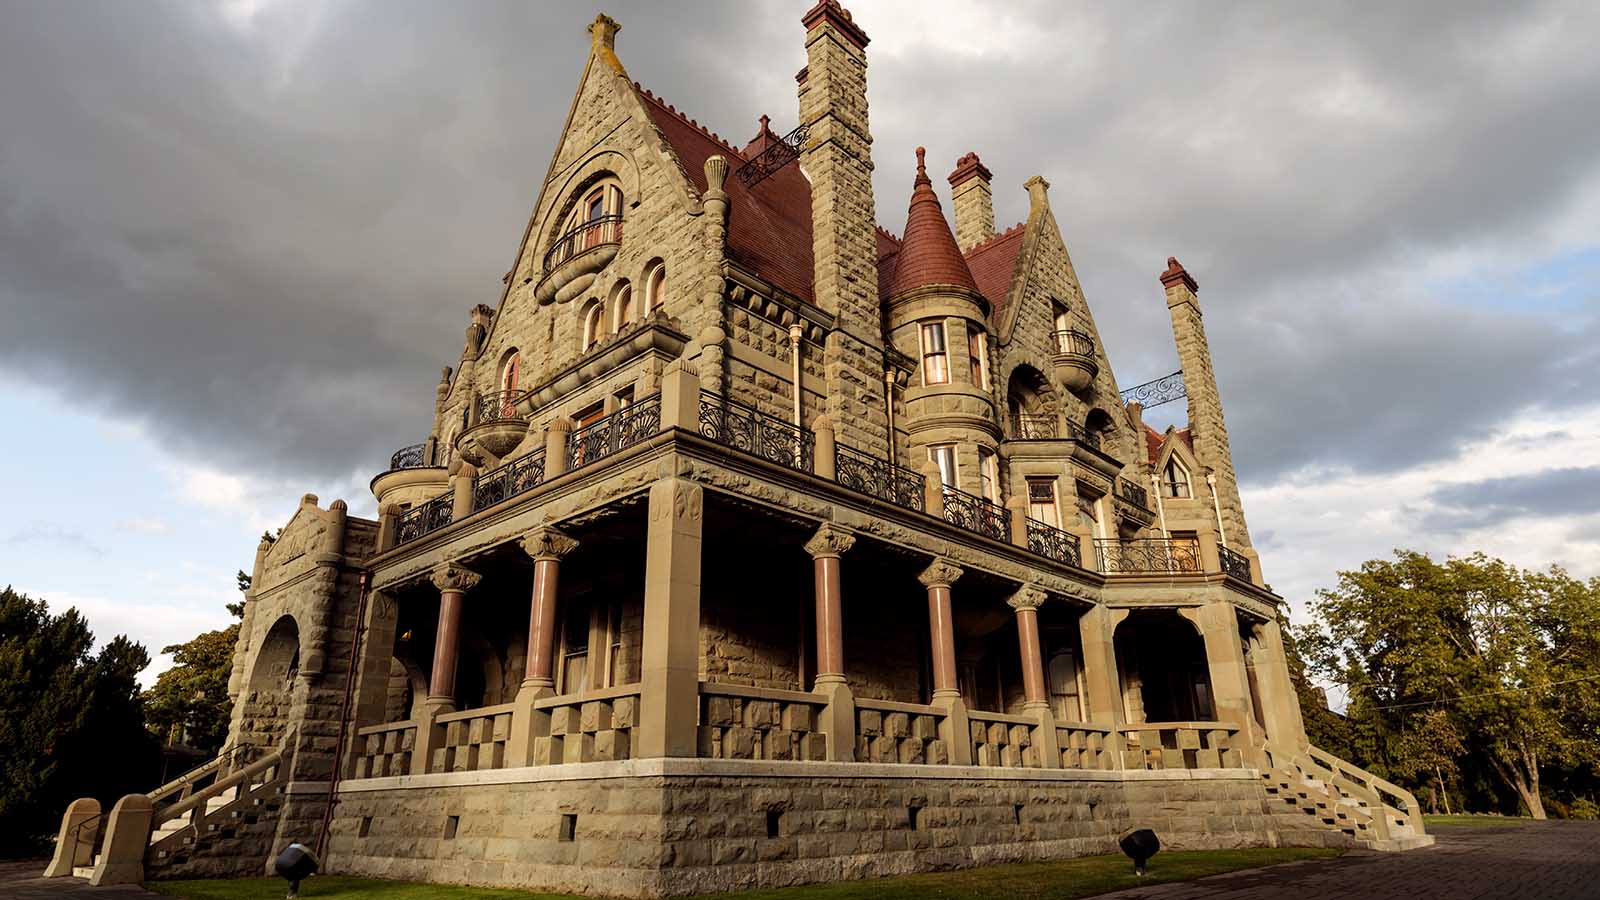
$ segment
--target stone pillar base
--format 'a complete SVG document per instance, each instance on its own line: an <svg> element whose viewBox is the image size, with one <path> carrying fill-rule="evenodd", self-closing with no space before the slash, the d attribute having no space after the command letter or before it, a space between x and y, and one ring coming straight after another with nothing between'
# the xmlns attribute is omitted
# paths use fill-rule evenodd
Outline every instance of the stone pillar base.
<svg viewBox="0 0 1600 900"><path fill-rule="evenodd" d="M826 738L826 759L830 761L855 762L856 726L856 716L853 694L843 677L838 675L828 676L818 676L813 692L827 697L828 704L821 713L819 726Z"/></svg>

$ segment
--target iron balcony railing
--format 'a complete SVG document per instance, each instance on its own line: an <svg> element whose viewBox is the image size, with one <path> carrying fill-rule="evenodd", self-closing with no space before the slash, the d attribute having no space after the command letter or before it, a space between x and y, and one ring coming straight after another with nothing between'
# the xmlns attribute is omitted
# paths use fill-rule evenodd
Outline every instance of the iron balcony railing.
<svg viewBox="0 0 1600 900"><path fill-rule="evenodd" d="M658 394L634 403L572 432L567 450L569 470L589 464L632 446L659 432L661 427L660 398Z"/></svg>
<svg viewBox="0 0 1600 900"><path fill-rule="evenodd" d="M926 481L923 475L910 469L869 455L843 444L835 444L835 480L842 486L909 509L925 511Z"/></svg>
<svg viewBox="0 0 1600 900"><path fill-rule="evenodd" d="M504 420L521 420L526 417L518 410L518 402L526 395L526 391L497 391L478 396L476 407L477 421L480 424Z"/></svg>
<svg viewBox="0 0 1600 900"><path fill-rule="evenodd" d="M1086 333L1075 329L1055 330L1051 334L1056 354L1067 354L1087 356L1093 356L1095 352L1094 339Z"/></svg>
<svg viewBox="0 0 1600 900"><path fill-rule="evenodd" d="M1074 423L1068 422L1068 437L1099 451L1102 446L1101 434L1097 431L1093 431Z"/></svg>
<svg viewBox="0 0 1600 900"><path fill-rule="evenodd" d="M1192 540L1178 540L1167 538L1151 538L1126 540L1097 538L1094 542L1099 571L1109 574L1165 573L1201 573L1202 569L1198 543Z"/></svg>
<svg viewBox="0 0 1600 900"><path fill-rule="evenodd" d="M452 521L453 507L453 495L448 492L430 500L412 507L400 516L396 524L396 543L401 544L411 541L444 527Z"/></svg>
<svg viewBox="0 0 1600 900"><path fill-rule="evenodd" d="M704 391L701 396L698 418L700 434L722 445L734 448L784 466L809 473L814 471L814 435L811 431L709 391Z"/></svg>
<svg viewBox="0 0 1600 900"><path fill-rule="evenodd" d="M622 237L623 215L613 214L589 219L581 223L560 237L547 252L544 259L544 270L548 272L570 259L588 250L601 245L619 243Z"/></svg>
<svg viewBox="0 0 1600 900"><path fill-rule="evenodd" d="M1251 582L1251 574L1249 560L1242 554L1219 544L1218 549L1222 572L1228 576L1247 582Z"/></svg>
<svg viewBox="0 0 1600 900"><path fill-rule="evenodd" d="M473 486L474 510L483 509L532 489L545 481L545 451L540 449L499 467L474 477Z"/></svg>
<svg viewBox="0 0 1600 900"><path fill-rule="evenodd" d="M1026 519L1028 548L1032 552L1078 568L1082 568L1082 553L1081 542L1076 535L1036 519L1030 517Z"/></svg>
<svg viewBox="0 0 1600 900"><path fill-rule="evenodd" d="M1146 510L1150 509L1148 498L1148 493L1143 487L1128 480L1119 478L1116 483L1116 491L1118 496L1125 501Z"/></svg>
<svg viewBox="0 0 1600 900"><path fill-rule="evenodd" d="M1009 542L1009 515L1006 509L985 498L967 493L947 485L943 489L945 519L952 524L972 532L1005 542Z"/></svg>
<svg viewBox="0 0 1600 900"><path fill-rule="evenodd" d="M391 455L389 471L426 467L433 464L428 457L426 441L402 448Z"/></svg>
<svg viewBox="0 0 1600 900"><path fill-rule="evenodd" d="M1058 436L1057 417L1049 414L1017 414L1013 420L1015 439L1026 440L1037 440L1054 439Z"/></svg>

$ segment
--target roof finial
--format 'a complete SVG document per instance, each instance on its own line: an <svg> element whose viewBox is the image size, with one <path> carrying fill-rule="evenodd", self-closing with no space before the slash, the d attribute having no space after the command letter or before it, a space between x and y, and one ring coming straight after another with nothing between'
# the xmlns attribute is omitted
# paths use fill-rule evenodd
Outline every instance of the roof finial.
<svg viewBox="0 0 1600 900"><path fill-rule="evenodd" d="M925 157L926 151L924 147L918 146L915 151L917 159L917 167L919 175L925 175Z"/></svg>
<svg viewBox="0 0 1600 900"><path fill-rule="evenodd" d="M762 133L770 132L770 117L763 113L759 118Z"/></svg>

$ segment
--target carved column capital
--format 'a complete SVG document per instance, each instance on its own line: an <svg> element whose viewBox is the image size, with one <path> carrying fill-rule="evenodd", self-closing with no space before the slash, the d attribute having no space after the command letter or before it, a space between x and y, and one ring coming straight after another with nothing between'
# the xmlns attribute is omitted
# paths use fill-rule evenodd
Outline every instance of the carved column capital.
<svg viewBox="0 0 1600 900"><path fill-rule="evenodd" d="M464 593L471 590L480 583L482 576L462 566L452 563L444 563L432 571L430 579L434 586L442 592L453 592Z"/></svg>
<svg viewBox="0 0 1600 900"><path fill-rule="evenodd" d="M1036 610L1044 604L1047 594L1037 586L1032 584L1025 584L1006 601L1009 606L1015 610L1031 609Z"/></svg>
<svg viewBox="0 0 1600 900"><path fill-rule="evenodd" d="M577 547L579 541L552 527L540 527L520 539L519 546L528 556L536 560L545 559L560 560Z"/></svg>
<svg viewBox="0 0 1600 900"><path fill-rule="evenodd" d="M918 580L927 587L949 586L962 576L963 570L951 560L942 557L937 559L918 575Z"/></svg>
<svg viewBox="0 0 1600 900"><path fill-rule="evenodd" d="M804 545L805 550L814 558L839 556L851 549L855 542L854 533L848 529L829 523L823 523L814 535Z"/></svg>

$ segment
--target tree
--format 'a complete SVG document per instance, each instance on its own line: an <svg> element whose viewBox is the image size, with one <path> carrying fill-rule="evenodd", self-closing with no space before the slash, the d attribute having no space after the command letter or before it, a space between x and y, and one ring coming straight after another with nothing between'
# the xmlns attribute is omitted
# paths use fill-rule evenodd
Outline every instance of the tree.
<svg viewBox="0 0 1600 900"><path fill-rule="evenodd" d="M73 608L53 616L44 603L7 588L0 592L0 849L5 854L35 852L53 830L66 803L78 796L94 796L107 808L125 793L144 787L155 774L154 746L145 730L136 676L150 661L144 647L119 636L93 654L94 637L83 617Z"/></svg>
<svg viewBox="0 0 1600 900"><path fill-rule="evenodd" d="M148 719L153 730L168 743L179 743L210 752L218 750L226 738L231 710L228 685L240 625L234 624L225 629L205 632L185 643L165 647L162 652L174 655L174 665L160 675L146 697Z"/></svg>
<svg viewBox="0 0 1600 900"><path fill-rule="evenodd" d="M1469 754L1478 754L1535 819L1546 817L1540 790L1542 771L1551 766L1576 767L1594 764L1600 736L1600 578L1584 584L1555 566L1545 573L1521 570L1480 554L1438 562L1421 553L1397 550L1395 561L1369 560L1358 572L1341 572L1335 589L1320 592L1313 608L1324 629L1301 632L1302 648L1314 668L1324 677L1346 684L1353 718L1367 719L1380 733L1378 747L1391 773L1402 777L1432 768L1435 779L1443 781L1444 769L1435 756L1418 750L1446 733L1458 736Z"/></svg>

